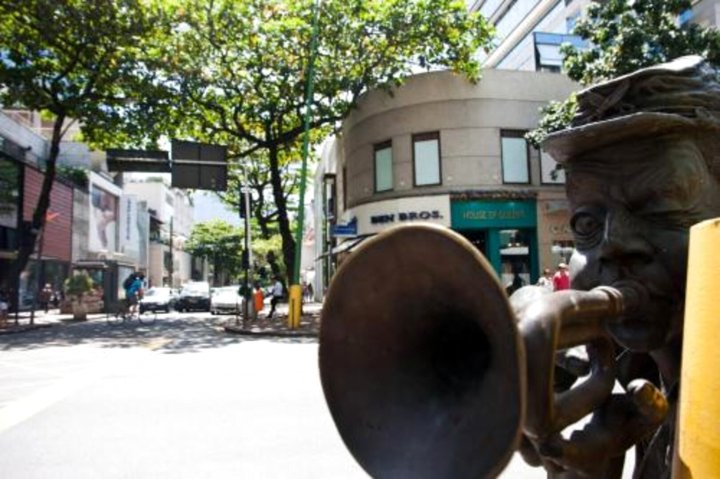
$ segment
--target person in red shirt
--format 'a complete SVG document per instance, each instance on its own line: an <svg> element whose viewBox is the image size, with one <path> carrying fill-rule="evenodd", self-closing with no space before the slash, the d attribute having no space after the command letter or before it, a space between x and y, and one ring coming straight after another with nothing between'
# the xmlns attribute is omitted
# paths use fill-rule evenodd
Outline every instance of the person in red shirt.
<svg viewBox="0 0 720 479"><path fill-rule="evenodd" d="M565 263L559 263L557 272L553 275L553 281L554 291L558 291L563 290L570 289L570 277L568 273L567 266Z"/></svg>

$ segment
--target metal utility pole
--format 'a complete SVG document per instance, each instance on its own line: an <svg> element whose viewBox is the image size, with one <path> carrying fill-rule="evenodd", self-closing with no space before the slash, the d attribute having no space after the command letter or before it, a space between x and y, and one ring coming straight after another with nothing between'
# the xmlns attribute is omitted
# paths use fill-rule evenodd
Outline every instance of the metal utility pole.
<svg viewBox="0 0 720 479"><path fill-rule="evenodd" d="M318 21L320 0L316 0L313 7L313 23L309 59L307 67L307 77L305 100L305 110L302 165L301 170L300 195L298 209L298 222L296 232L296 247L292 280L289 297L289 310L288 321L290 329L299 327L302 307L302 288L300 284L300 273L303 231L304 227L304 201L306 185L307 167L307 161L309 150L309 142L311 115L311 109L314 85L314 64L317 51Z"/></svg>
<svg viewBox="0 0 720 479"><path fill-rule="evenodd" d="M169 287L174 287L173 281L174 275L174 259L173 257L174 253L173 248L174 226L174 215L170 217L169 234L169 257L170 257L168 270L169 270L170 281Z"/></svg>
<svg viewBox="0 0 720 479"><path fill-rule="evenodd" d="M241 212L241 216L244 216L244 249L242 258L244 273L244 283L243 294L244 298L243 317L243 328L247 328L247 321L251 312L250 303L252 297L250 283L251 247L250 218L250 191L247 171L243 166L243 182L240 189L240 197L245 200L240 203Z"/></svg>

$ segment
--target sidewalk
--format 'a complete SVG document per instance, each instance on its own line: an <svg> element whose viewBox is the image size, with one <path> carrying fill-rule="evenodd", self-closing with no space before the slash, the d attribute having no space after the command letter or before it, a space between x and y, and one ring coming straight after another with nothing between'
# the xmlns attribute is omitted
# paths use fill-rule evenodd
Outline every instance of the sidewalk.
<svg viewBox="0 0 720 479"><path fill-rule="evenodd" d="M243 323L243 318L227 317L222 326L227 333L263 337L317 337L319 333L320 315L322 303L311 302L303 304L303 314L298 328L292 330L288 326L288 303L278 304L274 318L268 319L269 306L259 313L259 320ZM73 314L60 314L58 309L52 309L46 314L42 311L35 311L34 324L30 326L30 311L19 312L17 325L14 312L9 316L5 327L0 327L0 335L19 333L35 329L51 327L64 323L73 322ZM87 314L87 321L100 320L105 320L106 313Z"/></svg>
<svg viewBox="0 0 720 479"><path fill-rule="evenodd" d="M288 326L288 304L278 304L275 316L271 319L266 318L269 311L267 307L259 313L258 321L249 321L244 325L241 317L238 322L234 319L227 321L224 326L225 331L229 333L260 337L264 336L277 337L316 337L319 335L320 319L320 315L322 307L322 303L313 302L303 303L302 314L299 327L291 330Z"/></svg>
<svg viewBox="0 0 720 479"><path fill-rule="evenodd" d="M27 311L21 311L17 316L17 322L15 312L9 314L5 327L0 327L0 335L17 333L35 329L51 327L65 322L69 322L73 321L73 314L60 314L58 309L50 309L47 314L40 310L35 311L34 320L32 326L30 323L31 312ZM98 313L96 314L88 314L88 320L105 318L105 313Z"/></svg>

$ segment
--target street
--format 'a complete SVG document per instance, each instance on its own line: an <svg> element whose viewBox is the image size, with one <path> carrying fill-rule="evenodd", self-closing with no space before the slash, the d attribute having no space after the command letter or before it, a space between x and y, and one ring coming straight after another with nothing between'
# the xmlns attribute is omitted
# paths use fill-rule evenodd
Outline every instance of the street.
<svg viewBox="0 0 720 479"><path fill-rule="evenodd" d="M62 478L231 478L339 478L367 477L348 453L336 431L324 401L317 370L317 341L309 338L257 339L226 334L220 327L225 318L196 313L182 314L161 315L152 327L134 323L114 327L101 320L60 325L0 338L0 477L5 479ZM529 469L517 457L501 478L544 478L540 469Z"/></svg>

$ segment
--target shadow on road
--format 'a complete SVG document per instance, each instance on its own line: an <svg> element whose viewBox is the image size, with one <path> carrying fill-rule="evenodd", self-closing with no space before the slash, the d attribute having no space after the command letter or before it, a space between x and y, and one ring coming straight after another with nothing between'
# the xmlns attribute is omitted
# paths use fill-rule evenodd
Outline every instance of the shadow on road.
<svg viewBox="0 0 720 479"><path fill-rule="evenodd" d="M159 316L157 321L151 325L144 325L134 321L117 325L110 325L104 320L97 320L81 323L59 324L49 327L10 335L0 336L0 351L33 349L47 347L73 346L87 344L110 348L146 348L157 352L171 354L190 353L244 342L261 340L282 343L317 343L317 338L297 337L269 337L255 338L251 336L239 336L226 333L222 327L227 319L216 317L204 318L182 317L167 317Z"/></svg>

